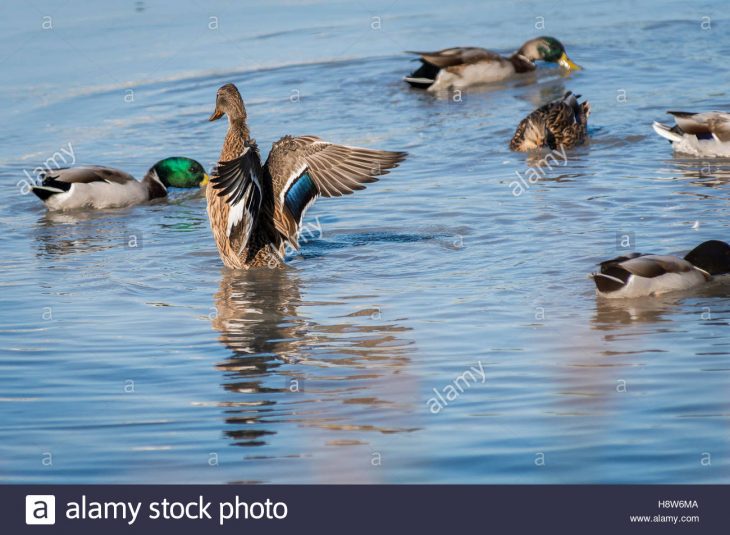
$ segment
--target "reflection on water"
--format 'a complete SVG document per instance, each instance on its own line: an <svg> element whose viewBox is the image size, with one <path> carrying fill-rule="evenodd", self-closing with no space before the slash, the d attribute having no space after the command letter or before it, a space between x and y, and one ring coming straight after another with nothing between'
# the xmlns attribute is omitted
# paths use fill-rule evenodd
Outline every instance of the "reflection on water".
<svg viewBox="0 0 730 535"><path fill-rule="evenodd" d="M596 310L592 322L594 329L611 331L619 329L624 325L638 323L653 323L671 320L664 317L680 304L681 297L674 295L634 299L629 300L596 298Z"/></svg>
<svg viewBox="0 0 730 535"><path fill-rule="evenodd" d="M633 299L610 299L597 297L595 311L592 321L592 325L595 329L608 331L622 329L625 325L636 324L648 324L674 321L673 315L681 313L683 306L689 306L697 310L697 319L704 320L712 320L713 310L716 315L724 311L725 301L730 295L730 276L718 276L710 283L690 291L682 291L672 292L658 296Z"/></svg>
<svg viewBox="0 0 730 535"><path fill-rule="evenodd" d="M122 245L129 236L141 231L129 228L129 223L124 219L125 211L74 211L72 212L46 212L39 218L35 231L38 255L57 256L71 255L88 252L97 252L107 250L115 246Z"/></svg>
<svg viewBox="0 0 730 535"><path fill-rule="evenodd" d="M725 186L730 182L730 159L724 158L708 158L704 159L684 157L680 154L674 154L673 158L670 162L672 172L690 180L692 184L700 186L715 188Z"/></svg>
<svg viewBox="0 0 730 535"><path fill-rule="evenodd" d="M344 433L342 438L337 432L330 442L344 445L367 444L367 435L373 432L396 433L415 430L407 417L397 426L398 418L388 418L389 424L373 420L372 416L384 411L406 413L414 409L416 385L408 370L413 343L405 337L409 329L382 321L378 308L357 310L325 326L301 316L299 310L317 304L302 302L299 276L293 268L272 270L256 269L245 271L223 270L219 288L214 297L215 311L211 316L211 325L219 333L219 339L231 352L230 357L216 365L226 379L222 386L229 395L222 405L225 409L225 420L231 427L224 432L236 446L262 446L275 439L277 424L286 422ZM352 406L360 407L356 413L371 413L366 419L353 418Z"/></svg>

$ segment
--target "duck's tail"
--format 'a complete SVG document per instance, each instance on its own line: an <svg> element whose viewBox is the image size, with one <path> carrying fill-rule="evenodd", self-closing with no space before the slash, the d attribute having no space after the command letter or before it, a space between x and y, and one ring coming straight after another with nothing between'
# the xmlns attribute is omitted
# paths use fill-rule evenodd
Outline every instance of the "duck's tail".
<svg viewBox="0 0 730 535"><path fill-rule="evenodd" d="M52 187L40 186L32 186L31 190L40 200L44 202L52 196L57 194L64 193L64 190Z"/></svg>
<svg viewBox="0 0 730 535"><path fill-rule="evenodd" d="M426 78L419 78L407 76L408 77L404 77L404 81L408 83L412 87L419 89L427 89L433 84L435 80Z"/></svg>
<svg viewBox="0 0 730 535"><path fill-rule="evenodd" d="M598 291L603 294L608 294L619 290L627 284L617 277L614 277L610 275L596 272L589 275L593 280Z"/></svg>
<svg viewBox="0 0 730 535"><path fill-rule="evenodd" d="M683 139L683 135L675 129L664 124L655 121L652 125L655 132L662 137L672 142L679 142Z"/></svg>
<svg viewBox="0 0 730 535"><path fill-rule="evenodd" d="M423 60L420 67L408 76L404 77L404 81L408 83L412 87L420 89L427 89L434 83L440 69L440 68L424 61Z"/></svg>
<svg viewBox="0 0 730 535"><path fill-rule="evenodd" d="M56 180L53 178L44 174L40 177L42 181L40 185L32 185L31 190L40 200L44 202L54 195L63 193L69 191L71 184L67 182Z"/></svg>

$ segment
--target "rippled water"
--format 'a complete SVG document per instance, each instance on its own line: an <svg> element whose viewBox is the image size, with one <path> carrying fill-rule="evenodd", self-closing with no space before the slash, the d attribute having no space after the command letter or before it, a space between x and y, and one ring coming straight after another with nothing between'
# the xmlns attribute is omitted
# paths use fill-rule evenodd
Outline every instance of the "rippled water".
<svg viewBox="0 0 730 535"><path fill-rule="evenodd" d="M669 109L727 109L730 40L723 2L514 3L391 1L368 4L290 3L182 3L122 1L100 12L93 2L12 4L3 7L0 157L0 297L0 481L17 482L727 482L730 475L730 285L721 282L696 293L625 303L597 302L587 275L598 261L618 254L617 237L630 232L639 251L684 252L705 239L728 239L730 162L677 158L649 126ZM328 140L411 152L405 165L354 197L321 200L306 216L313 236L283 271L230 272L221 267L208 227L204 199L198 192L177 191L167 203L85 214L47 214L35 197L19 194L19 181L52 154L71 142L77 162L119 166L139 176L160 157L183 153L211 166L217 157L226 125L207 122L219 84L237 82L247 103L252 131L264 150L283 133L320 135ZM399 80L413 66L401 50L476 44L508 52L537 34L556 35L585 70L565 78L554 67L491 90L465 93L460 101L415 92ZM537 162L507 149L507 142L522 116L570 88L592 102L591 141L516 198L509 183ZM434 415L434 389L444 393L459 375L480 365L485 372ZM41 28L49 15L54 29Z"/></svg>

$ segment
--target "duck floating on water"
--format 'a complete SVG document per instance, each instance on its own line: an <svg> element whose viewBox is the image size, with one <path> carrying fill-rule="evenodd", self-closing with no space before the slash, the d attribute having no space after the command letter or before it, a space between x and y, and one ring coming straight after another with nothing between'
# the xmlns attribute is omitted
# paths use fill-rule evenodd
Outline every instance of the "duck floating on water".
<svg viewBox="0 0 730 535"><path fill-rule="evenodd" d="M267 160L262 167L258 146L250 136L245 105L235 84L227 84L218 89L215 110L209 120L214 121L227 114L229 125L217 167L206 192L208 214L213 235L222 261L228 268L245 268L261 266L279 267L283 262L287 244L298 250L298 238L304 214L319 196L335 197L352 193L365 188L365 184L376 181L378 176L384 175L405 159L407 153L376 150L333 144L314 136L285 136L273 144Z"/></svg>
<svg viewBox="0 0 730 535"><path fill-rule="evenodd" d="M207 185L208 176L200 163L187 157L172 157L161 160L152 166L141 181L137 181L132 175L117 169L101 166L84 166L54 170L48 170L40 176L41 184L32 186L32 192L52 211L70 210L87 208L96 209L119 208L143 203L154 199L166 197L170 187L191 188Z"/></svg>
<svg viewBox="0 0 730 535"><path fill-rule="evenodd" d="M691 156L710 157L730 157L730 113L715 111L698 113L692 112L668 111L667 113L674 116L676 124L672 127L655 121L652 126L656 133L670 142L675 152L683 153Z"/></svg>
<svg viewBox="0 0 730 535"><path fill-rule="evenodd" d="M608 298L633 298L659 295L673 291L685 290L699 286L712 280L714 276L730 273L730 245L722 241L710 240L700 244L682 258L677 256L634 253L601 262L599 272L590 274L596 285L598 295Z"/></svg>
<svg viewBox="0 0 730 535"><path fill-rule="evenodd" d="M590 114L590 104L586 101L578 103L580 96L568 91L563 97L544 105L533 112L520 122L513 137L510 142L510 149L514 151L526 151L544 148L557 149L558 147L569 149L583 143L587 135L587 121Z"/></svg>
<svg viewBox="0 0 730 535"><path fill-rule="evenodd" d="M543 36L525 42L520 49L510 56L505 57L496 52L476 47L455 47L432 52L422 52L410 51L406 53L420 56L421 66L403 80L413 87L433 91L441 91L453 89L462 89L477 85L492 83L507 79L517 74L534 71L538 60L555 63L567 70L578 70L582 68L569 58L562 43L553 37Z"/></svg>

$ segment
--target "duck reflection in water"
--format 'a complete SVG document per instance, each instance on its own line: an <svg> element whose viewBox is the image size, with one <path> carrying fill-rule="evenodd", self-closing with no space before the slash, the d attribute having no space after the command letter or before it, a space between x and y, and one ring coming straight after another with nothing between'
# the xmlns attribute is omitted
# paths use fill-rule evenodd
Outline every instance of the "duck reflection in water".
<svg viewBox="0 0 730 535"><path fill-rule="evenodd" d="M414 414L418 413L419 387L415 379L408 371L412 342L403 337L408 328L383 321L378 309L366 306L362 295L319 302L303 301L300 289L300 280L294 268L282 269L223 270L219 291L214 295L216 312L212 317L212 327L219 332L219 340L233 353L216 367L224 374L223 388L232 395L224 402L226 421L232 428L225 433L237 446L271 446L273 435L296 427L297 441L277 445L277 450L292 450L286 456L295 458L300 451L317 451L317 447L296 448L302 441L309 441L322 446L350 446L350 448L329 448L327 453L328 473L332 478L331 465L338 457L332 450L353 450L352 446L367 446L374 437L394 433L414 431ZM327 318L337 317L336 323L322 324L309 318L323 309Z"/></svg>
<svg viewBox="0 0 730 535"><path fill-rule="evenodd" d="M726 158L706 158L704 159L684 156L680 154L674 154L672 159L666 161L667 165L666 173L678 178L689 180L691 184L709 188L724 188L730 181L730 159Z"/></svg>
<svg viewBox="0 0 730 535"><path fill-rule="evenodd" d="M676 323L676 315L686 314L688 308L696 312L697 318L702 319L702 314L705 309L716 308L714 298L726 298L730 296L730 277L722 276L699 288L683 291L673 292L658 296L654 296L631 299L596 299L596 309L592 321L593 328L600 331L611 331L620 330L631 324L650 324L662 322L669 322Z"/></svg>

